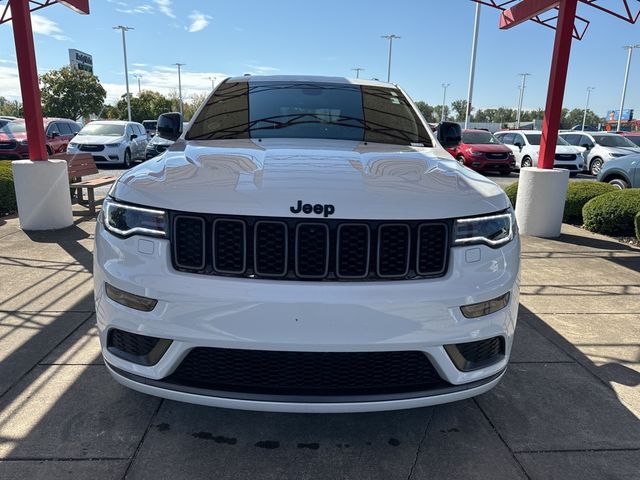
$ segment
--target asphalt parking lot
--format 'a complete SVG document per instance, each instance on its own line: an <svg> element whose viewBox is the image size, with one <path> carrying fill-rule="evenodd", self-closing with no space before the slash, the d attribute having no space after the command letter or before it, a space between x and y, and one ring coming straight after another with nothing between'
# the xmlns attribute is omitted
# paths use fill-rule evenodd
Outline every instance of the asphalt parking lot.
<svg viewBox="0 0 640 480"><path fill-rule="evenodd" d="M76 225L55 233L23 233L16 218L0 219L0 479L164 479L193 478L242 479L408 479L447 478L472 479L640 479L640 298L640 250L566 225L559 240L523 238L521 304L511 364L502 382L494 390L470 400L430 408L366 414L314 415L247 412L202 407L154 398L128 390L112 380L101 361L96 331L91 278L94 221L76 206Z"/></svg>

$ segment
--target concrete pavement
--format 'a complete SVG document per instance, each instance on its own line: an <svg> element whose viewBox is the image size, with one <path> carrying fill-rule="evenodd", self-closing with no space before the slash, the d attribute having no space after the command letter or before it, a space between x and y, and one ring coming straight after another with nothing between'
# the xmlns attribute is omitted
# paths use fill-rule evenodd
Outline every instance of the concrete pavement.
<svg viewBox="0 0 640 480"><path fill-rule="evenodd" d="M112 381L101 362L96 334L91 279L92 220L78 215L76 225L61 232L26 234L19 229L17 219L0 219L0 478L157 479L203 478L230 479L419 479L436 478L483 479L640 479L640 250L564 225L562 238L554 240L524 238L521 309L511 365L503 381L491 392L470 400L431 408L371 414L318 415L258 413L215 409L162 400L130 391Z"/></svg>

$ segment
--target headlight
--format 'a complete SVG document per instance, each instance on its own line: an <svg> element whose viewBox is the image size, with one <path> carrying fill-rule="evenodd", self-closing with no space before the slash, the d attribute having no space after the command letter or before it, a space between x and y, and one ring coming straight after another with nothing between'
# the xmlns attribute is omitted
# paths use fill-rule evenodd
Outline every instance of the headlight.
<svg viewBox="0 0 640 480"><path fill-rule="evenodd" d="M79 144L71 142L68 144L68 148L77 148Z"/></svg>
<svg viewBox="0 0 640 480"><path fill-rule="evenodd" d="M118 235L127 236L137 234L162 237L166 237L167 216L165 211L132 206L118 203L108 198L103 202L103 222L106 229Z"/></svg>
<svg viewBox="0 0 640 480"><path fill-rule="evenodd" d="M28 145L28 140L26 139L22 139L24 140L18 140L18 142L16 142L20 145L24 145L22 146Z"/></svg>
<svg viewBox="0 0 640 480"><path fill-rule="evenodd" d="M115 148L122 146L120 145L122 145L119 141L118 143L113 143L105 145L108 147Z"/></svg>
<svg viewBox="0 0 640 480"><path fill-rule="evenodd" d="M454 245L485 244L491 247L496 247L504 245L513 239L515 235L515 221L512 210L507 213L480 217L460 219L456 220L454 231Z"/></svg>

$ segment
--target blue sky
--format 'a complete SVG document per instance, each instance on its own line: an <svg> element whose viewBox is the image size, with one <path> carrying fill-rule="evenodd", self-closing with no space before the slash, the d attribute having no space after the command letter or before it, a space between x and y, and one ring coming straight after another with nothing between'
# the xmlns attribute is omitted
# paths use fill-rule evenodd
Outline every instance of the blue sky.
<svg viewBox="0 0 640 480"><path fill-rule="evenodd" d="M403 38L394 42L392 76L414 99L438 105L442 100L442 82L449 83L448 101L466 97L469 61L475 4L468 0L400 0L392 3L375 0L327 0L312 2L285 0L262 1L246 0L242 2L190 0L90 0L92 14L83 17L58 4L35 13L34 23L38 64L41 73L68 63L68 48L75 48L93 55L94 70L108 90L108 102L124 92L123 64L120 32L111 27L120 24L136 28L127 34L131 89L137 93L137 81L132 74L142 75L142 87L168 92L178 87L174 62L184 63L183 90L185 96L208 91L211 85L209 78L248 73L281 74L311 74L353 76L352 67L363 67L362 77L386 79L387 43L380 35L393 33ZM474 102L475 107L516 106L521 72L530 72L524 102L525 108L544 107L553 41L553 31L530 22L509 31L498 31L498 12L484 6L482 10ZM584 106L587 85L594 87L590 107L603 116L608 109L618 108L626 59L622 44L640 44L640 26L627 24L585 5L579 5L579 11L592 21L584 41L574 42L564 105L571 108ZM14 44L10 25L0 25L0 95L15 98L18 94ZM635 108L640 115L640 50L635 51L625 108Z"/></svg>

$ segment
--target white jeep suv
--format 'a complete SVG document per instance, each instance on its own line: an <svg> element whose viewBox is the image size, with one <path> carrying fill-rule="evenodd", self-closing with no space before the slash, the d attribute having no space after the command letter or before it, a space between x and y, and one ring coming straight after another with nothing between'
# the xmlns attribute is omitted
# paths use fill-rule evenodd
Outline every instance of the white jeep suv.
<svg viewBox="0 0 640 480"><path fill-rule="evenodd" d="M161 155L125 173L113 187L103 207L95 235L94 273L97 319L104 359L114 379L136 390L161 397L212 406L275 411L337 412L401 409L461 400L487 391L498 383L507 368L516 321L519 295L519 239L509 199L493 182L455 162L444 148L460 140L460 126L443 123L435 137L403 90L389 83L328 77L246 77L227 79L209 95L183 134L180 114L166 114L159 117L158 134L177 141Z"/></svg>

